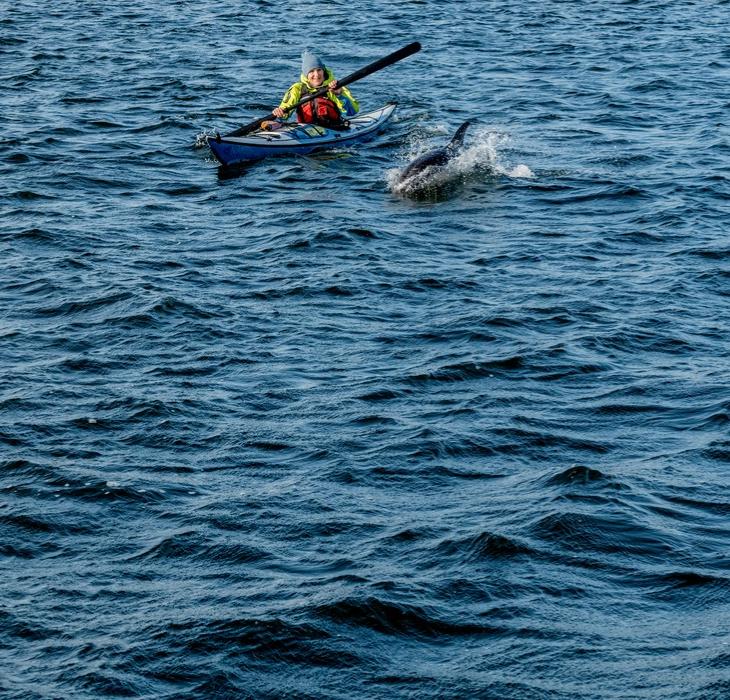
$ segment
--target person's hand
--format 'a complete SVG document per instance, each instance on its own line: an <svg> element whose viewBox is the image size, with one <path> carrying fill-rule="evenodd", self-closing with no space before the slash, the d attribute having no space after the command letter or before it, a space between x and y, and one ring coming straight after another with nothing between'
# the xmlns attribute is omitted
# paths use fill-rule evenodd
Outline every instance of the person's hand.
<svg viewBox="0 0 730 700"><path fill-rule="evenodd" d="M278 118L284 118L285 116L285 112L280 107L276 107L272 112L272 114Z"/></svg>
<svg viewBox="0 0 730 700"><path fill-rule="evenodd" d="M328 85L329 90L338 95L342 92L341 88L337 88L338 84L337 80L332 80Z"/></svg>

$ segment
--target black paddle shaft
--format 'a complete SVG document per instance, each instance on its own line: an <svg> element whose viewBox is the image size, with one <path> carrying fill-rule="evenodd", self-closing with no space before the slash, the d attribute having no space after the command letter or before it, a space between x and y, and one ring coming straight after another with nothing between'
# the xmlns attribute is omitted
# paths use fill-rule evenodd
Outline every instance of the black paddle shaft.
<svg viewBox="0 0 730 700"><path fill-rule="evenodd" d="M414 42L360 69L336 82L339 88L361 79L417 52L421 49L421 43ZM232 137L242 136L256 129L265 121L276 117L272 113L243 126L225 136ZM291 108L294 109L324 94L329 90L329 86L323 86L314 92L307 95Z"/></svg>

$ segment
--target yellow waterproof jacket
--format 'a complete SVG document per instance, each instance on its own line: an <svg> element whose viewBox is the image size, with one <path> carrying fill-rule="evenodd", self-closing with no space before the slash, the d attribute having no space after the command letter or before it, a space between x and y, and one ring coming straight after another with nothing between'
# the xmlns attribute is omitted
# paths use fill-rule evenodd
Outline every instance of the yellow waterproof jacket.
<svg viewBox="0 0 730 700"><path fill-rule="evenodd" d="M283 110L288 113L292 111L294 107L300 99L308 94L315 92L318 88L311 87L306 79L306 76L302 74L299 82L293 84L285 94L279 106ZM329 90L324 96L331 100L339 109L343 117L351 116L359 111L359 103L352 95L347 87L343 87L340 96ZM325 68L325 73L323 86L335 79L334 75L329 68Z"/></svg>

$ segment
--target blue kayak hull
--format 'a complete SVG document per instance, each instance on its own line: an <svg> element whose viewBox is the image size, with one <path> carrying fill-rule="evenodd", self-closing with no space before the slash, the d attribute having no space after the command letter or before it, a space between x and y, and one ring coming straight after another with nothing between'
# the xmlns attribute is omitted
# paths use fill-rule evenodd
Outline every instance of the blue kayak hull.
<svg viewBox="0 0 730 700"><path fill-rule="evenodd" d="M374 135L384 126L395 110L396 103L389 103L380 109L357 115L349 119L350 127L344 130L333 130L310 124L286 124L276 131L258 130L241 137L208 137L208 144L216 159L225 166L229 166L260 159L274 155L306 154L321 150L337 148L363 141Z"/></svg>

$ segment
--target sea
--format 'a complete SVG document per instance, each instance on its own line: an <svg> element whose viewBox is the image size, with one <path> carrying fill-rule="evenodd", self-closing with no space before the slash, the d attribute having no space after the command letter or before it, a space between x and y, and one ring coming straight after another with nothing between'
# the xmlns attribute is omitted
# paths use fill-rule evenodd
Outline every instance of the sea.
<svg viewBox="0 0 730 700"><path fill-rule="evenodd" d="M3 2L0 10L0 697L6 700L172 699L411 700L721 700L730 696L730 4L727 0L453 0L220 0L56 0ZM299 76L301 50L312 48L341 78L416 40L422 50L349 86L365 112L397 100L396 115L373 140L338 150L269 158L232 170L218 167L206 139L266 115ZM440 180L416 197L397 188L398 175L412 159L442 145L469 119L464 148Z"/></svg>

